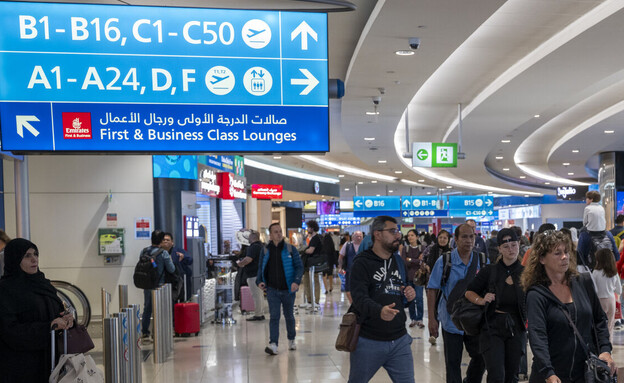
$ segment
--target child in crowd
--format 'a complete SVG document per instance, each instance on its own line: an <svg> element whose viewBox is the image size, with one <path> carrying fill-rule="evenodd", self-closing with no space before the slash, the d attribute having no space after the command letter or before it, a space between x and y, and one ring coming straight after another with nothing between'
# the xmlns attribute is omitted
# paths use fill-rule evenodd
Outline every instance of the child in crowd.
<svg viewBox="0 0 624 383"><path fill-rule="evenodd" d="M610 338L613 338L615 312L616 306L616 294L621 296L622 290L617 271L613 252L609 249L604 248L597 251L595 255L596 259L596 265L592 273L592 277L594 281L598 297L600 298L601 306L607 315Z"/></svg>

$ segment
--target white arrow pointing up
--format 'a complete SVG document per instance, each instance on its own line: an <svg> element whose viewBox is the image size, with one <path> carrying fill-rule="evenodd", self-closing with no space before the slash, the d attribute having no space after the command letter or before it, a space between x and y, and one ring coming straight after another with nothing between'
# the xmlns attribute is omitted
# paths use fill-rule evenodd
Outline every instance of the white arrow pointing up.
<svg viewBox="0 0 624 383"><path fill-rule="evenodd" d="M318 37L316 32L304 21L291 33L291 42L301 33L301 46L302 50L308 50L308 36L312 37L316 41L318 41Z"/></svg>
<svg viewBox="0 0 624 383"><path fill-rule="evenodd" d="M24 127L29 131L36 137L39 135L39 131L34 128L29 122L36 122L40 121L36 116L28 115L16 115L16 121L17 133L20 137L24 138L23 131Z"/></svg>
<svg viewBox="0 0 624 383"><path fill-rule="evenodd" d="M308 95L312 89L314 89L319 82L307 69L303 69L299 68L299 71L307 78L303 79L291 79L291 85L308 85L300 93L300 95Z"/></svg>

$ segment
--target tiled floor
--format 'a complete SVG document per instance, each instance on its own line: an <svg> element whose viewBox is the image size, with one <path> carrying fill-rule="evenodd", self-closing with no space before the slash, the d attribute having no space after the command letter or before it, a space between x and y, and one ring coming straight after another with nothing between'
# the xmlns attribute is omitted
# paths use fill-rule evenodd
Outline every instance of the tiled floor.
<svg viewBox="0 0 624 383"><path fill-rule="evenodd" d="M321 311L315 314L307 313L302 308L296 316L297 332L297 351L287 351L286 331L283 319L281 320L279 354L275 356L269 356L264 351L268 338L268 319L260 322L246 322L244 316L236 313L237 324L228 326L205 324L199 337L175 338L174 354L163 364L154 364L151 356L143 363L143 382L167 383L216 382L272 383L285 382L346 382L349 371L349 354L333 349L340 318L349 306L344 295L335 289L333 293L321 297ZM412 346L416 382L444 382L443 346L440 338L436 346L430 346L427 329L408 328L409 333L415 338ZM624 330L616 333L614 356L619 365L624 366ZM371 382L390 382L386 371L380 370Z"/></svg>

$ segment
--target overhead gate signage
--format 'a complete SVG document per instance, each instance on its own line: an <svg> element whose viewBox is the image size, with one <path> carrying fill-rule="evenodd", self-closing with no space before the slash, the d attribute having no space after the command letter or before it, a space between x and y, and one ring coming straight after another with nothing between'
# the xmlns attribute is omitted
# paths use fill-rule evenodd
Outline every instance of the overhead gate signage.
<svg viewBox="0 0 624 383"><path fill-rule="evenodd" d="M18 151L128 152L322 152L329 150L327 36L327 15L320 13L67 4L0 2L0 21L3 28L0 38L0 116L3 150Z"/></svg>

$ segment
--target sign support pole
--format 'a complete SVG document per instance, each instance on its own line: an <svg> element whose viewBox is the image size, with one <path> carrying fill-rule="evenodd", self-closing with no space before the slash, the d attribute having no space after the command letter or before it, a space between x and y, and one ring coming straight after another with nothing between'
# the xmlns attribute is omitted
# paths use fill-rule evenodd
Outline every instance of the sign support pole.
<svg viewBox="0 0 624 383"><path fill-rule="evenodd" d="M29 220L30 216L29 211L29 191L28 168L28 157L25 154L22 161L15 159L14 164L15 199L16 217L16 223L17 237L30 239L30 224Z"/></svg>

